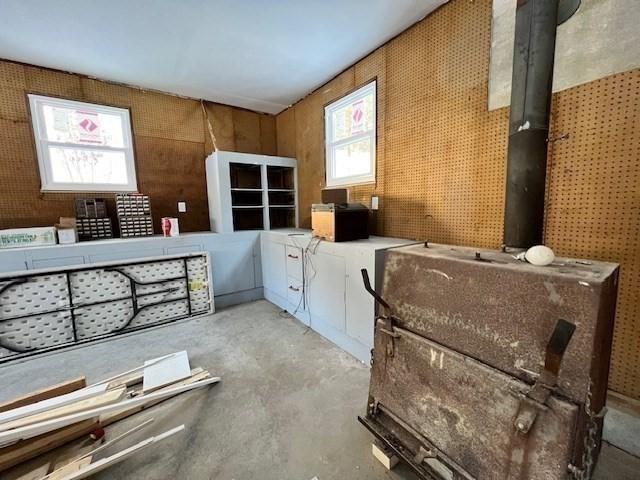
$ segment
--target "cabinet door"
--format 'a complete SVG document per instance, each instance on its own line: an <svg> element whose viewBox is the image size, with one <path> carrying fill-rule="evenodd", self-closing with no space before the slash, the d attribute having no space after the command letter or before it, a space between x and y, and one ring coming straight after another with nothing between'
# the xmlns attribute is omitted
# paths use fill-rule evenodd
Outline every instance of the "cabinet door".
<svg viewBox="0 0 640 480"><path fill-rule="evenodd" d="M290 246L286 246L287 275L291 278L301 281L303 280L303 252L301 248L297 247Z"/></svg>
<svg viewBox="0 0 640 480"><path fill-rule="evenodd" d="M263 269L262 273L263 281L263 287L285 299L287 298L287 277L286 266L285 245L264 239L262 241L262 261Z"/></svg>
<svg viewBox="0 0 640 480"><path fill-rule="evenodd" d="M375 253L362 249L354 249L347 256L346 301L347 322L346 329L347 334L369 348L373 348L375 310L373 297L365 290L361 272L363 268L367 270L374 288L376 275Z"/></svg>
<svg viewBox="0 0 640 480"><path fill-rule="evenodd" d="M343 257L322 253L310 254L309 265L306 273L308 281L306 288L307 296L309 300L309 312L313 322L318 320L331 326L342 332L345 332L345 261Z"/></svg>
<svg viewBox="0 0 640 480"><path fill-rule="evenodd" d="M0 273L10 272L15 271L21 271L29 269L28 263L26 258L24 252L20 251L16 251L12 249L7 249L5 250L0 250Z"/></svg>
<svg viewBox="0 0 640 480"><path fill-rule="evenodd" d="M256 287L253 252L253 241L221 242L217 242L215 240L206 246L211 256L213 283L214 295L220 295L249 290Z"/></svg>

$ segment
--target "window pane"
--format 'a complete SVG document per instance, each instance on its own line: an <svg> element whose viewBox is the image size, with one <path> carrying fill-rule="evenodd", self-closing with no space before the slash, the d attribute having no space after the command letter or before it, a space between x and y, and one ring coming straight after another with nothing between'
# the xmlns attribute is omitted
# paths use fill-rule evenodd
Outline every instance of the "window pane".
<svg viewBox="0 0 640 480"><path fill-rule="evenodd" d="M49 147L52 177L53 182L58 183L101 184L126 185L128 182L125 153L121 152L100 151L57 147Z"/></svg>
<svg viewBox="0 0 640 480"><path fill-rule="evenodd" d="M372 138L367 138L362 140L338 147L334 147L333 155L334 163L334 178L341 178L355 176L367 175L372 173L372 163L371 159L372 155Z"/></svg>
<svg viewBox="0 0 640 480"><path fill-rule="evenodd" d="M73 108L44 104L42 108L45 122L45 130L46 139L51 141L84 145L96 145L120 148L125 147L123 131L123 117L117 114L109 114L88 108Z"/></svg>
<svg viewBox="0 0 640 480"><path fill-rule="evenodd" d="M347 105L333 112L332 117L333 132L331 132L333 142L338 141L356 135L370 131L374 128L374 95L371 93L362 98L358 99Z"/></svg>

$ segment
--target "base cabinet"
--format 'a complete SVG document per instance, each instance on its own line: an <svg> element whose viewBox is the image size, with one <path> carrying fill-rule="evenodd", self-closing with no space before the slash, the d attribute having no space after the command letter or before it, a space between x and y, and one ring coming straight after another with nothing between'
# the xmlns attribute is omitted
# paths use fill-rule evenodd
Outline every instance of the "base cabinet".
<svg viewBox="0 0 640 480"><path fill-rule="evenodd" d="M373 298L365 291L360 270L366 267L372 280L380 276L377 266L382 266L383 253L387 248L413 243L405 240L375 237L365 240L343 243L319 242L308 233L300 234L297 230L261 232L261 248L264 294L265 298L290 313L296 318L363 362L368 363L373 342L373 332L375 309Z"/></svg>
<svg viewBox="0 0 640 480"><path fill-rule="evenodd" d="M248 231L223 234L205 233L188 233L175 237L162 237L158 236L132 239L118 239L84 242L74 244L0 250L0 273L48 268L88 265L100 262L129 260L208 251L211 259L213 288L217 307L222 307L262 298L262 283L259 232ZM284 262L284 248L282 257Z"/></svg>

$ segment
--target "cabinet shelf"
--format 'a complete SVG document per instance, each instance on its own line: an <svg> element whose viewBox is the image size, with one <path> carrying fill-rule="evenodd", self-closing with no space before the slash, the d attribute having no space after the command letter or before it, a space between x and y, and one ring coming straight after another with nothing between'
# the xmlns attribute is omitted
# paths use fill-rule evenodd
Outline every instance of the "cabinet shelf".
<svg viewBox="0 0 640 480"><path fill-rule="evenodd" d="M206 162L210 223L212 231L222 233L244 230L253 230L279 228L294 228L298 226L297 187L297 161L292 158L247 154L234 152L216 151L209 156Z"/></svg>

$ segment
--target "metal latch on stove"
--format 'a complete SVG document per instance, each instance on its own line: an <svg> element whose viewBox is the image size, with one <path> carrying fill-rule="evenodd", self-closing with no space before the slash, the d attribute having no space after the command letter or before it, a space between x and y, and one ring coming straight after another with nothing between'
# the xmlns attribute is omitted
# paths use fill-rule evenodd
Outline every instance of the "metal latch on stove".
<svg viewBox="0 0 640 480"><path fill-rule="evenodd" d="M527 434L533 425L539 412L547 409L546 402L549 397L556 387L559 372L562 360L569 343L576 328L574 324L560 318L557 322L546 348L544 369L529 392L521 398L517 416L515 417L514 425L518 432L522 434Z"/></svg>
<svg viewBox="0 0 640 480"><path fill-rule="evenodd" d="M378 330L382 333L389 336L390 340L387 344L387 356L392 357L394 354L394 340L400 338L400 334L394 331L394 329L397 319L392 315L390 305L372 288L367 270L363 268L361 271L364 285L366 290L384 310L384 314L376 316L374 322L374 331ZM378 320L382 320L384 326L378 328Z"/></svg>

